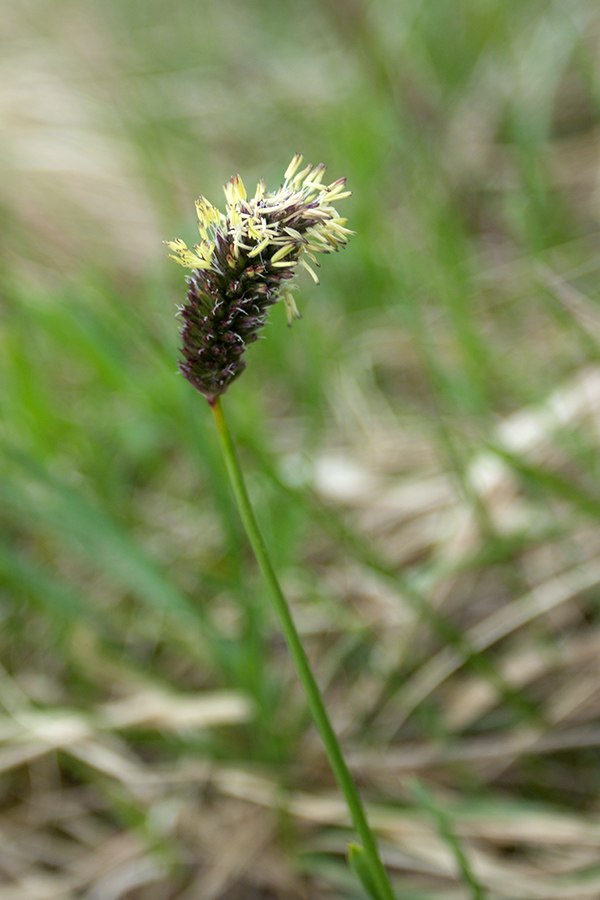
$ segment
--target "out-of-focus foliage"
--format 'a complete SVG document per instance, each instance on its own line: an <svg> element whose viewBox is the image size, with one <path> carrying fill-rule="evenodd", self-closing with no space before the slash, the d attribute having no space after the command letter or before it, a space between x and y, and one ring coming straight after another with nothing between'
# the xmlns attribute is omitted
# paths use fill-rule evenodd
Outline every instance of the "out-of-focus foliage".
<svg viewBox="0 0 600 900"><path fill-rule="evenodd" d="M288 330L284 308L274 308L263 340L249 348L247 371L224 398L265 534L403 898L474 897L472 882L491 898L597 897L598 810L600 509L598 458L600 426L599 192L600 12L593 0L465 0L286 3L20 0L4 7L0 78L2 261L0 273L0 611L2 618L0 686L0 893L9 899L165 900L358 896L343 863L348 826L234 510L206 404L177 373L177 307L185 293L182 270L168 262L162 239L196 240L194 200L201 193L214 199L231 173L275 185L294 151L346 178L354 193L344 211L357 236L323 268L320 287L301 283L302 320ZM414 774L428 787L409 790Z"/></svg>

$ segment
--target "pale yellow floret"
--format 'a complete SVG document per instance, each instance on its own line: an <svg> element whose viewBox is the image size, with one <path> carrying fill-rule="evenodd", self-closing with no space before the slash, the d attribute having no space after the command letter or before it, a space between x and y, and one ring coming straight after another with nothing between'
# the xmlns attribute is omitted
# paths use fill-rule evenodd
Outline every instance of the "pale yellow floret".
<svg viewBox="0 0 600 900"><path fill-rule="evenodd" d="M291 326L293 318L301 319L302 317L298 309L293 296L291 292L288 290L283 292L282 297L286 312L288 326Z"/></svg>
<svg viewBox="0 0 600 900"><path fill-rule="evenodd" d="M204 240L208 240L208 229L211 225L218 226L221 220L221 212L202 196L200 196L196 202L196 208L198 220L198 227L201 235Z"/></svg>
<svg viewBox="0 0 600 900"><path fill-rule="evenodd" d="M260 241L263 237L263 233L259 231L251 220L248 220L246 224L246 229L249 236L255 240Z"/></svg>
<svg viewBox="0 0 600 900"><path fill-rule="evenodd" d="M299 261L303 266L309 273L317 285L320 283L318 277L314 271L311 267L305 260L302 256Z"/></svg>
<svg viewBox="0 0 600 900"><path fill-rule="evenodd" d="M352 235L356 233L344 227L344 226L348 219L332 219L329 223L330 230L339 235L342 239L347 235Z"/></svg>
<svg viewBox="0 0 600 900"><path fill-rule="evenodd" d="M303 155L296 153L287 168L284 175L284 178L286 181L292 178L297 170L303 159Z"/></svg>
<svg viewBox="0 0 600 900"><path fill-rule="evenodd" d="M263 178L261 178L257 185L256 193L254 198L256 202L258 202L263 199L265 192L266 186Z"/></svg>
<svg viewBox="0 0 600 900"><path fill-rule="evenodd" d="M246 200L247 197L245 188L242 180L239 174L231 177L229 182L224 187L224 191L228 207L228 210L241 200Z"/></svg>
<svg viewBox="0 0 600 900"><path fill-rule="evenodd" d="M296 174L291 181L291 185L298 189L299 189L302 182L308 175L312 170L312 165L308 165L301 171Z"/></svg>
<svg viewBox="0 0 600 900"><path fill-rule="evenodd" d="M343 191L341 192L337 191L335 192L327 193L325 199L329 200L332 199L338 200L343 199L352 195L352 191Z"/></svg>
<svg viewBox="0 0 600 900"><path fill-rule="evenodd" d="M267 237L262 241L248 253L248 257L252 258L256 256L260 253L271 243L271 237Z"/></svg>
<svg viewBox="0 0 600 900"><path fill-rule="evenodd" d="M324 240L323 234L324 228L323 224L318 226L307 229L306 236L307 239L305 247L307 251L319 252Z"/></svg>
<svg viewBox="0 0 600 900"><path fill-rule="evenodd" d="M291 252L294 248L295 244L284 244L280 249L275 252L271 258L271 263L275 264L277 262L282 259Z"/></svg>
<svg viewBox="0 0 600 900"><path fill-rule="evenodd" d="M238 204L228 205L228 214L230 225L234 229L242 225L242 219L240 210Z"/></svg>
<svg viewBox="0 0 600 900"><path fill-rule="evenodd" d="M328 231L324 233L324 237L330 246L336 250L337 250L340 245L340 239L338 238ZM328 247L322 251L325 252L330 252Z"/></svg>
<svg viewBox="0 0 600 900"><path fill-rule="evenodd" d="M209 263L211 259L214 251L215 245L215 241L202 241L201 246L195 245L193 250L197 250L202 257Z"/></svg>
<svg viewBox="0 0 600 900"><path fill-rule="evenodd" d="M329 201L340 196L345 187L345 179L340 179L333 183L326 188L324 200Z"/></svg>
<svg viewBox="0 0 600 900"><path fill-rule="evenodd" d="M316 187L321 190L321 182L326 170L326 166L323 164L319 164L313 171L310 176L305 179L304 184L308 187Z"/></svg>
<svg viewBox="0 0 600 900"><path fill-rule="evenodd" d="M174 240L164 242L173 253L168 255L170 258L187 268L196 269L206 269L210 268L210 257L212 254L212 245L204 245L193 249L200 252L196 253L189 249L183 240L179 239ZM207 249L210 248L210 254Z"/></svg>
<svg viewBox="0 0 600 900"><path fill-rule="evenodd" d="M284 229L285 233L296 240L299 243L305 243L305 239L302 234L295 229L287 225Z"/></svg>
<svg viewBox="0 0 600 900"><path fill-rule="evenodd" d="M234 241L234 254L236 258L239 258L239 254L240 248L247 250L251 248L247 245L241 240L244 235L243 229L239 228L235 230Z"/></svg>

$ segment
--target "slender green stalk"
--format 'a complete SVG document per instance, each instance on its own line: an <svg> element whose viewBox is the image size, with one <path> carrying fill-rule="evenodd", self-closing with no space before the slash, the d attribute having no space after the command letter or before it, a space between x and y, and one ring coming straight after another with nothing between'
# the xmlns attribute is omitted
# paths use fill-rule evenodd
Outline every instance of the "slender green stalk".
<svg viewBox="0 0 600 900"><path fill-rule="evenodd" d="M414 779L410 785L419 805L431 815L436 822L441 837L454 855L463 882L469 889L473 900L486 900L486 894L483 888L479 883L475 875L468 859L453 829L450 819L440 807L438 807L429 791L418 779Z"/></svg>
<svg viewBox="0 0 600 900"><path fill-rule="evenodd" d="M271 563L269 555L256 521L219 397L211 405L231 483L247 535L269 590L285 638L307 697L311 712L322 739L338 784L344 795L357 833L362 843L366 859L380 900L395 900L384 866L379 856L375 839L370 827L357 789L344 758L337 738L328 716L318 687L288 606Z"/></svg>

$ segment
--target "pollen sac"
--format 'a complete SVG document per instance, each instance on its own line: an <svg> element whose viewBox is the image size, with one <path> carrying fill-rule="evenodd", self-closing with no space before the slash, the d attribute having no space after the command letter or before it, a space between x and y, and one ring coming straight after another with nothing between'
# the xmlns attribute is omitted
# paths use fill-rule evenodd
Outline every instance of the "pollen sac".
<svg viewBox="0 0 600 900"><path fill-rule="evenodd" d="M293 318L301 318L289 287L299 262L318 281L305 256L317 264L315 254L335 252L344 246L352 233L331 203L349 196L343 177L329 185L323 184L325 165L301 169L302 155L296 154L285 172L284 182L276 191L267 192L262 179L254 196L249 200L240 175L233 176L225 186L226 213L222 214L202 196L196 204L201 242L190 250L180 238L166 242L172 259L189 269L187 303L177 311L181 321L182 353L179 369L189 382L212 404L245 369L245 347L256 340L271 306L283 299L290 325Z"/></svg>

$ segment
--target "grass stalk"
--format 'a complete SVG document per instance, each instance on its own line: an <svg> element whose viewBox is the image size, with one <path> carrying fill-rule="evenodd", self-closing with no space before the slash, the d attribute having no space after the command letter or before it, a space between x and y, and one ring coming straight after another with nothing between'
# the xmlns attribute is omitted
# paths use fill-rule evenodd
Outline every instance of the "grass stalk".
<svg viewBox="0 0 600 900"><path fill-rule="evenodd" d="M287 602L282 591L256 520L220 400L218 397L211 405L227 469L243 523L249 540L267 586L283 633L307 698L310 710L323 742L334 774L348 806L356 832L362 844L365 857L379 900L394 900L394 895L356 786L345 760L338 740L331 723Z"/></svg>
<svg viewBox="0 0 600 900"><path fill-rule="evenodd" d="M436 823L440 836L454 857L461 879L470 892L472 900L486 900L486 894L482 886L477 879L468 858L463 849L453 829L450 819L442 809L438 806L430 792L420 780L414 779L411 784L411 788L419 806L431 816Z"/></svg>

